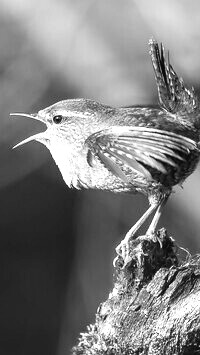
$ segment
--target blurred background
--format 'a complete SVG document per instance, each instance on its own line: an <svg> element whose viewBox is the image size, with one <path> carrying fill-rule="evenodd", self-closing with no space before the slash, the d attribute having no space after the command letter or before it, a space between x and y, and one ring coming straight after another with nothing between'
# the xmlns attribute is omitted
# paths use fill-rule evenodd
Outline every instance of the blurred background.
<svg viewBox="0 0 200 355"><path fill-rule="evenodd" d="M21 140L44 129L43 125L22 118L16 119L9 118L9 112L35 112L62 99L83 97L94 99L109 105L120 106L139 104L156 104L158 100L154 77L148 53L148 39L152 36L165 44L165 48L170 49L172 63L189 87L193 85L199 94L200 86L200 4L198 0L162 0L100 0L42 0L38 2L31 0L0 0L0 195L1 207L0 230L0 353L4 355L43 354L61 355L68 354L71 347L76 344L79 333L84 331L87 324L94 322L94 315L99 303L106 299L112 287L114 249L129 228L142 214L148 206L147 199L142 195L128 196L92 191L82 191L69 190L65 185L58 170L47 149L38 143L33 142L15 150L11 147ZM166 227L180 245L197 254L200 248L199 228L200 192L200 168L184 183L184 190L178 187L166 207L160 225Z"/></svg>

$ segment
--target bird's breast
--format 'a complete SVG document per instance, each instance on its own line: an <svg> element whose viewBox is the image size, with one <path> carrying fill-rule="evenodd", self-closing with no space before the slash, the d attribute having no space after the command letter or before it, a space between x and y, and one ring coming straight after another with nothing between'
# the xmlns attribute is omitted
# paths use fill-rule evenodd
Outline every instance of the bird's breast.
<svg viewBox="0 0 200 355"><path fill-rule="evenodd" d="M97 159L92 167L88 164L87 159L87 149L82 148L80 149L76 149L72 148L70 144L68 145L61 142L56 142L54 145L51 141L50 151L53 158L60 171L63 178L68 187L73 187L78 189L83 188L98 189L111 191L116 192L122 192L134 191L134 184L129 184L125 185L123 181L117 177L105 167Z"/></svg>
<svg viewBox="0 0 200 355"><path fill-rule="evenodd" d="M100 169L100 163L93 168L90 167L87 162L87 150L83 146L73 147L65 142L59 141L61 142L56 141L55 143L51 141L50 152L55 162L59 169L64 180L68 187L73 187L78 189L83 188L101 188L96 186L98 185L103 187L103 181L105 181L109 173L108 173L107 169Z"/></svg>

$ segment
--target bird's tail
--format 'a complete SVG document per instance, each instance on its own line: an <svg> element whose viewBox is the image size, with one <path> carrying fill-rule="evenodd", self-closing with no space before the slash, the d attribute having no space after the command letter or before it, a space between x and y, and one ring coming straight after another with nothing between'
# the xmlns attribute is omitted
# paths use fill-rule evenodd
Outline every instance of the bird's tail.
<svg viewBox="0 0 200 355"><path fill-rule="evenodd" d="M163 44L161 42L160 49L158 43L154 39L150 39L149 43L150 51L149 51L151 58L155 74L156 81L157 85L160 104L164 109L173 114L177 114L183 116L187 116L191 114L196 114L199 104L198 99L194 91L194 88L189 89L185 88L184 83L182 78L179 78L169 61L169 52L168 55L168 60L165 59L165 53Z"/></svg>

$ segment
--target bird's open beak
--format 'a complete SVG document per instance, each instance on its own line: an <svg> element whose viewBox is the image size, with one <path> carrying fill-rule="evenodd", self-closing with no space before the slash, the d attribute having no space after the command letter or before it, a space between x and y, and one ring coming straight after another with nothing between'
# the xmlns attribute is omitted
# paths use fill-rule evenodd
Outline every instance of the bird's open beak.
<svg viewBox="0 0 200 355"><path fill-rule="evenodd" d="M46 140L45 136L45 132L40 132L42 133L38 133L27 138L15 145L13 148L14 149L24 144L34 140L38 141L42 143ZM16 113L10 113L10 116L18 116L25 117L40 121L44 123L45 123L44 119L41 119L43 118L37 115L39 114L34 114Z"/></svg>

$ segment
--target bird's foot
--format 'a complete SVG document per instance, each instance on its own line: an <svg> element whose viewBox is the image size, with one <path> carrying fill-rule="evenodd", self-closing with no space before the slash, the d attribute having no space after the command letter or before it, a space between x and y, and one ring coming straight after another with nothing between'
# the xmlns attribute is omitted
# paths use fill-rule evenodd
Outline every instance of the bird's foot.
<svg viewBox="0 0 200 355"><path fill-rule="evenodd" d="M118 266L119 267L122 269L124 269L132 262L133 258L133 249L135 255L135 245L134 241L137 239L133 238L135 235L130 235L130 233L128 232L125 237L115 249L117 254L113 261L113 266L116 267ZM141 265L142 263L142 251L138 250L140 249L138 248L137 252L138 258L137 256L138 261L138 265ZM147 237L146 235L138 237L140 240L140 241L144 239L144 240L148 238Z"/></svg>
<svg viewBox="0 0 200 355"><path fill-rule="evenodd" d="M113 266L116 267L120 267L121 269L125 269L132 262L136 255L137 253L137 263L138 267L141 267L143 263L143 259L146 255L142 249L141 248L141 244L142 246L145 241L145 243L149 241L153 242L154 245L158 245L158 249L162 250L163 246L163 237L160 236L159 233L152 232L142 236L139 236L136 241L135 235L132 235L128 232L125 237L115 249L117 254L113 261ZM138 241L139 239L140 243L138 245Z"/></svg>
<svg viewBox="0 0 200 355"><path fill-rule="evenodd" d="M160 247L161 250L163 246L163 241L159 234L155 232L148 232L147 230L146 236L155 243L158 242Z"/></svg>
<svg viewBox="0 0 200 355"><path fill-rule="evenodd" d="M121 285L122 282L123 287L128 287L131 283L135 283L136 287L141 287L141 285L151 280L153 276L159 269L163 267L167 268L174 267L178 266L179 261L178 260L176 252L176 246L172 238L168 234L166 230L162 228L155 233L150 235L135 236L135 238L130 238L127 242L126 238L122 241L116 249L118 255L113 262L116 269L116 275ZM126 280L126 283L124 285L122 280Z"/></svg>
<svg viewBox="0 0 200 355"><path fill-rule="evenodd" d="M125 239L120 242L120 244L116 247L115 251L116 250L117 255L114 259L113 262L113 266L115 267L119 264L120 264L122 269L124 269L127 264L131 261L131 256L129 254L130 250L129 245L129 240L128 243Z"/></svg>
<svg viewBox="0 0 200 355"><path fill-rule="evenodd" d="M116 267L119 263L121 267L123 269L128 265L132 258L131 259L130 252L130 242L132 238L133 240L134 235L135 234L130 231L132 230L129 230L122 241L120 243L116 248L115 250L116 250L117 255L113 261L113 266Z"/></svg>

